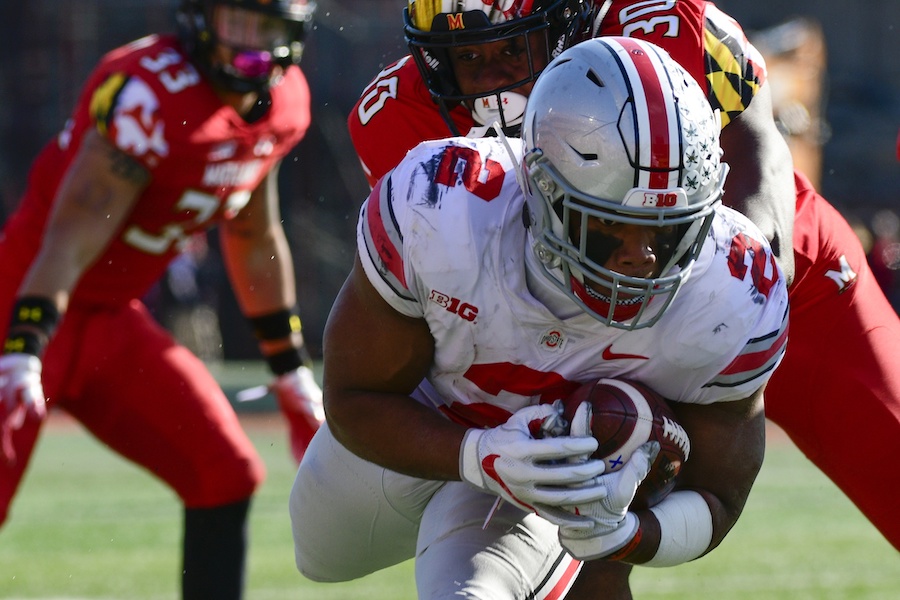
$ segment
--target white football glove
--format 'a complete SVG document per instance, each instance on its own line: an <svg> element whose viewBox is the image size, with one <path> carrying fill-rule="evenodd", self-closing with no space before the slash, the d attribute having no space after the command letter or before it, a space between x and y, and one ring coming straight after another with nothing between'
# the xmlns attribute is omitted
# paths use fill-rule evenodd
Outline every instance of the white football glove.
<svg viewBox="0 0 900 600"><path fill-rule="evenodd" d="M592 438L554 437L534 438L529 431L537 429L546 418L557 419L557 408L548 404L524 407L512 415L505 424L486 430L470 429L464 437L460 453L460 474L463 481L494 494L526 511L541 515L545 507L590 503L606 495L605 487L590 484L605 468L603 461L579 459L594 452L599 444ZM581 522L582 518L572 512L564 517L573 524ZM580 458L574 462L567 462L572 458Z"/></svg>
<svg viewBox="0 0 900 600"><path fill-rule="evenodd" d="M659 451L659 443L653 440L638 447L620 470L598 477L598 483L606 488L605 498L589 503L566 506L565 509L587 518L593 522L593 527L587 529L580 525L574 527L562 525L559 532L560 544L575 557L582 560L589 560L606 556L625 546L634 536L638 529L639 523L637 516L628 510L640 484L646 477Z"/></svg>
<svg viewBox="0 0 900 600"><path fill-rule="evenodd" d="M271 387L282 412L288 420L292 455L299 464L311 439L325 419L322 391L315 380L312 370L304 365L276 378Z"/></svg>
<svg viewBox="0 0 900 600"><path fill-rule="evenodd" d="M15 453L12 443L12 432L22 427L28 412L42 419L46 416L45 398L41 382L42 362L37 356L23 353L0 354L0 449L7 462L11 463L15 462Z"/></svg>

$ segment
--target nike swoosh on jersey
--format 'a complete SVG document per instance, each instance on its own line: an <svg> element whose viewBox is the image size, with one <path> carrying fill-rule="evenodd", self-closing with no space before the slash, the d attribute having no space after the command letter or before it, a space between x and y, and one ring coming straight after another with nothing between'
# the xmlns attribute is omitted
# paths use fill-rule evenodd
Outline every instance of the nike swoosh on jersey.
<svg viewBox="0 0 900 600"><path fill-rule="evenodd" d="M650 358L648 357L634 354L624 353L614 353L612 350L612 344L611 344L603 349L601 357L605 360L630 359L647 360Z"/></svg>

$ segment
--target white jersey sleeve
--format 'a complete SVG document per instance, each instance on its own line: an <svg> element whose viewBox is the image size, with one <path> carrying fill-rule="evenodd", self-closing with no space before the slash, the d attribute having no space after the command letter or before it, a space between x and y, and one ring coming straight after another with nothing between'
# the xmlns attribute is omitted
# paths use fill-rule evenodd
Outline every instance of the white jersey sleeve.
<svg viewBox="0 0 900 600"><path fill-rule="evenodd" d="M711 379L707 373L699 388L691 391L689 401L703 404L745 398L766 382L785 354L788 332L788 297L783 275L775 263L774 256L760 231L742 214L721 206L709 235L715 244L708 244L707 257L698 272L692 274L687 297L679 299L678 307L668 320L670 325L664 352L671 363L687 370L695 367L694 363L720 364L718 371Z"/></svg>
<svg viewBox="0 0 900 600"><path fill-rule="evenodd" d="M461 138L424 142L409 152L402 162L376 184L361 209L357 232L357 250L369 280L385 300L401 314L417 318L424 317L424 300L441 301L433 291L420 286L417 270L421 268L441 272L444 278L464 278L476 275L482 237L472 231L473 223L490 221L477 214L496 210L509 196L505 187L518 186L515 171L519 156L512 156L504 143L496 138L475 140ZM508 140L517 155L521 150L521 140ZM440 219L440 227L432 222Z"/></svg>

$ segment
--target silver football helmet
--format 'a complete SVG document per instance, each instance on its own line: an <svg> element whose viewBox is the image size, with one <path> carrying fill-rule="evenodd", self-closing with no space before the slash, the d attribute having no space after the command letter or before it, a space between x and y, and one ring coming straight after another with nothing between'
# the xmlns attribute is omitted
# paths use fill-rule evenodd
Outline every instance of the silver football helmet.
<svg viewBox="0 0 900 600"><path fill-rule="evenodd" d="M538 79L527 102L522 132L527 150L522 163L527 215L535 250L547 276L589 313L607 325L623 329L637 329L654 325L671 303L699 255L723 191L728 166L720 161L719 121L697 83L665 51L652 44L631 38L601 37L574 45L550 63ZM606 266L620 241L613 236L596 234L597 224L589 231L590 219L600 219L604 227L627 224L657 228L652 232L659 275L635 278L612 270Z"/></svg>

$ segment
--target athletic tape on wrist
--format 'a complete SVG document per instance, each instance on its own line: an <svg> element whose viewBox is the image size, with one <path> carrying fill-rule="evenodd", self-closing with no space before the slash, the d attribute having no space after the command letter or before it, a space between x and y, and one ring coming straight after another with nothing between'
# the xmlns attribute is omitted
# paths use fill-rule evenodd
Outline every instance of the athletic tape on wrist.
<svg viewBox="0 0 900 600"><path fill-rule="evenodd" d="M654 567L667 567L685 563L702 555L711 544L713 530L711 512L707 503L698 492L683 490L673 492L657 505L650 508L659 522L661 535L659 547L654 557L641 566Z"/></svg>
<svg viewBox="0 0 900 600"><path fill-rule="evenodd" d="M3 350L6 353L23 353L40 356L55 331L60 319L60 314L54 302L45 297L37 296L23 296L17 300L13 309Z"/></svg>
<svg viewBox="0 0 900 600"><path fill-rule="evenodd" d="M459 460L459 470L462 481L483 488L482 480L483 478L478 457L478 445L480 436L483 434L483 430L475 429L469 429L465 434L461 446Z"/></svg>

